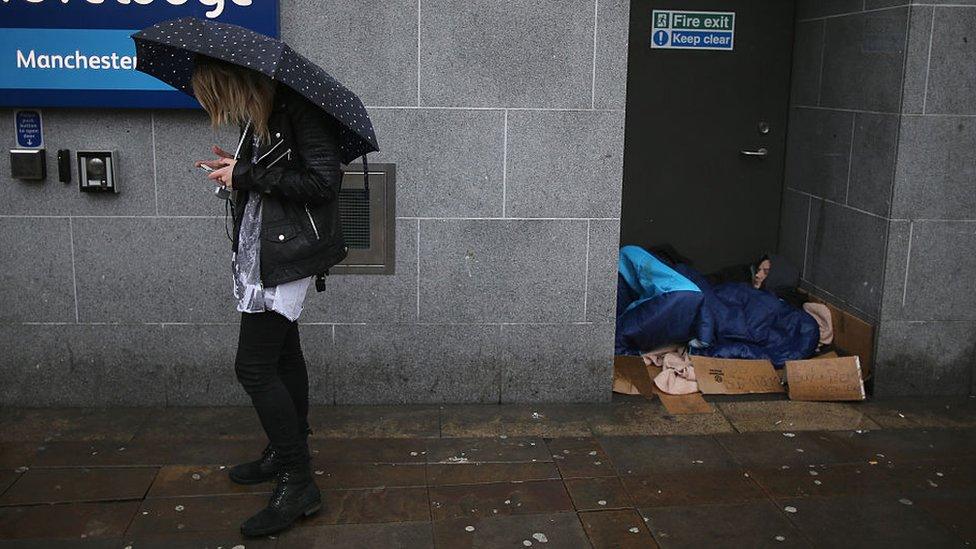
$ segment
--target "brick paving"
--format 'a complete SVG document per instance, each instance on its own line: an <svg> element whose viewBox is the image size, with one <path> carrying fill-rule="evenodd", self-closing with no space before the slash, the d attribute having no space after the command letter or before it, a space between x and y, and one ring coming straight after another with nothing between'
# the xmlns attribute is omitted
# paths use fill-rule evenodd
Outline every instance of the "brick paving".
<svg viewBox="0 0 976 549"><path fill-rule="evenodd" d="M257 420L250 408L0 408L0 547L168 548L445 547L847 547L892 546L963 547L976 543L976 402L972 398L894 400L847 404L723 398L710 400L712 413L693 416L669 416L658 401L617 397L609 404L488 405L315 407L312 412L314 469L326 506L278 537L242 539L238 524L265 504L271 485L238 486L227 479L226 466L257 456L264 445Z"/></svg>

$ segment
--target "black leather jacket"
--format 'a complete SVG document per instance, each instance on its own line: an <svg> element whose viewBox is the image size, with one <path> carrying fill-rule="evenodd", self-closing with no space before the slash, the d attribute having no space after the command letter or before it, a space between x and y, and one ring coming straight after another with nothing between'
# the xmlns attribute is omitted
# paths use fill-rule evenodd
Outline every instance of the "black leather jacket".
<svg viewBox="0 0 976 549"><path fill-rule="evenodd" d="M241 127L241 144L232 178L234 211L233 250L237 251L241 221L248 194L252 192L263 192L262 204L260 266L262 283L271 286L323 273L346 257L348 252L341 229L338 200L342 177L338 139L338 123L306 99L286 86L278 84L274 100L274 106L269 118L270 141L260 144L257 151L258 162L253 165L252 127Z"/></svg>

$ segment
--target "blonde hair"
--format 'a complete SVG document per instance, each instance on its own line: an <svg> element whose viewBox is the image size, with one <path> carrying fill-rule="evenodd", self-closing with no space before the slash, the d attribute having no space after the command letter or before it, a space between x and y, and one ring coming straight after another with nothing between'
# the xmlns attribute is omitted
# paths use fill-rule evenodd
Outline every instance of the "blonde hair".
<svg viewBox="0 0 976 549"><path fill-rule="evenodd" d="M198 55L191 82L194 95L209 115L214 129L221 125L232 123L242 124L250 120L256 135L267 141L270 136L268 121L273 105L275 82L264 74L207 56Z"/></svg>

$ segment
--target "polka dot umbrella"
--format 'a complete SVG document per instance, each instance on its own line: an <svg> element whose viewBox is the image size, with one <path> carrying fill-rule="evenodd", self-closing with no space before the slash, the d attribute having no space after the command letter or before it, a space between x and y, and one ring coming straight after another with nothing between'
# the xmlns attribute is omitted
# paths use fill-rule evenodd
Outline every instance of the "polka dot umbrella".
<svg viewBox="0 0 976 549"><path fill-rule="evenodd" d="M340 122L340 151L343 163L347 163L368 153L379 150L372 125L362 101L358 97L320 67L311 62L283 42L240 26L192 17L186 17L162 22L132 34L137 54L137 70L150 75L192 96L191 80L197 55L201 54L255 70L287 85L320 107L326 113Z"/></svg>

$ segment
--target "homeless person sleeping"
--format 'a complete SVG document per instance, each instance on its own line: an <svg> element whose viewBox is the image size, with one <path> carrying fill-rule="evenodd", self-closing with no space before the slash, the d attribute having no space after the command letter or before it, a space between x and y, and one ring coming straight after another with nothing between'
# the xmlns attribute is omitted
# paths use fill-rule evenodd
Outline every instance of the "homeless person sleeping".
<svg viewBox="0 0 976 549"><path fill-rule="evenodd" d="M810 358L819 347L830 343L830 315L822 305L804 302L803 295L797 291L799 273L787 260L775 255L768 255L749 265L731 267L705 277L687 264L672 262L668 254L659 257L638 246L624 246L620 251L618 279L615 351L617 355L643 355L646 363L652 363L665 369L655 381L661 390L675 395L697 391L697 385L686 353L722 358L769 359L776 368L782 368L786 361Z"/></svg>

